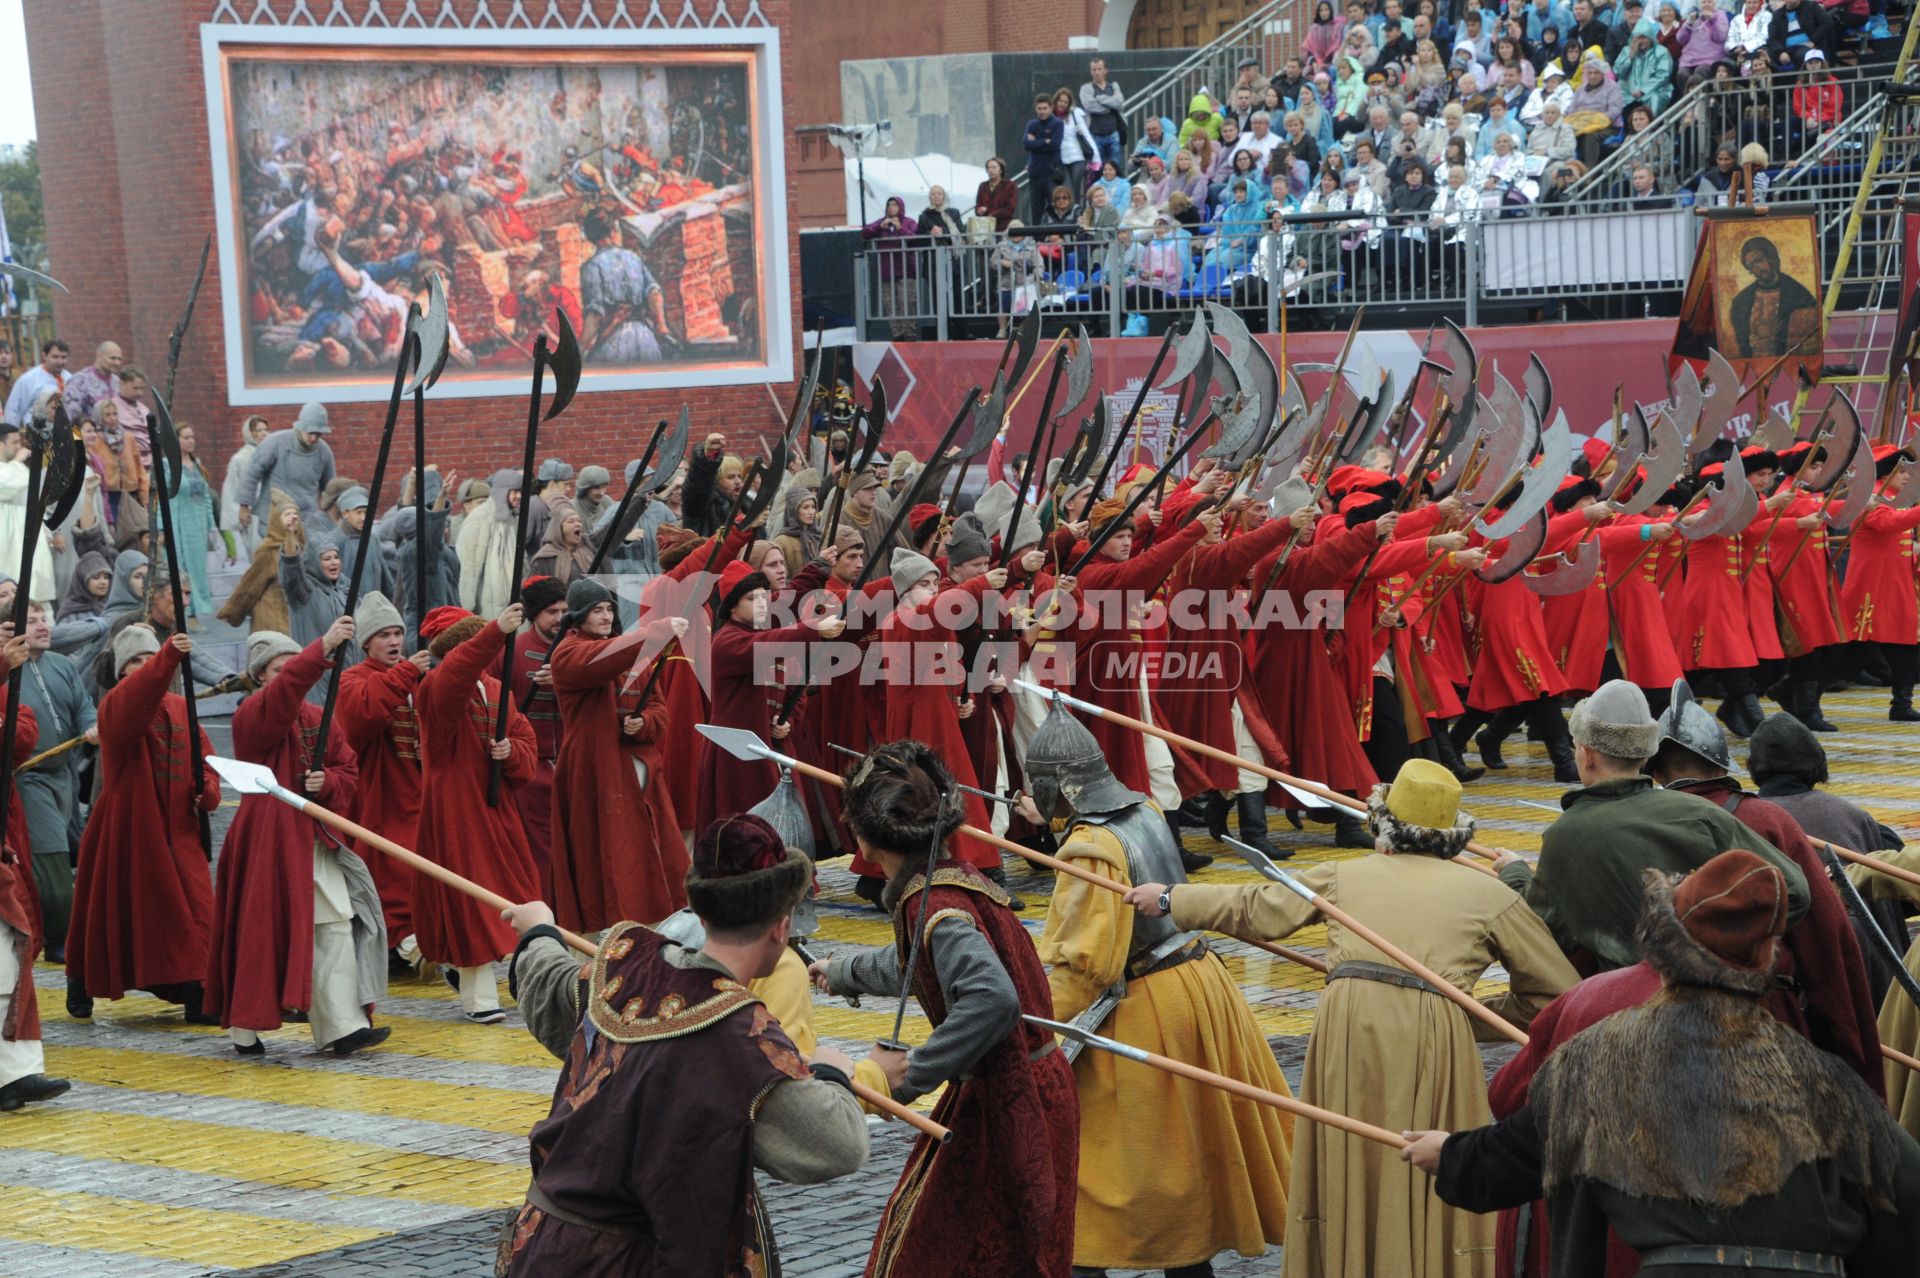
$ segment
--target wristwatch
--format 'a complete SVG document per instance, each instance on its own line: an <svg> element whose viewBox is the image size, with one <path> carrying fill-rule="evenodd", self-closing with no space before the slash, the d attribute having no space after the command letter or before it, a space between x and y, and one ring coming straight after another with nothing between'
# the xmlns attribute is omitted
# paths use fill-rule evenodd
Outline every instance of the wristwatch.
<svg viewBox="0 0 1920 1278"><path fill-rule="evenodd" d="M1171 906L1170 889L1160 893L1157 899L1157 904L1163 915L1171 915Z"/></svg>

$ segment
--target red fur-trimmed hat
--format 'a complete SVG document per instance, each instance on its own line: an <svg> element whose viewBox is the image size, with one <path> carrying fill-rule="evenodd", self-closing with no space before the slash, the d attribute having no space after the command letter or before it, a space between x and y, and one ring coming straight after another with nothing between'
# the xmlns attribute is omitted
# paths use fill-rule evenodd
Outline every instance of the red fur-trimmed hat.
<svg viewBox="0 0 1920 1278"><path fill-rule="evenodd" d="M702 830L695 844L686 882L690 908L710 927L741 929L769 924L791 911L807 891L812 875L811 863L801 850L787 847L771 824L757 815L741 814L715 820Z"/></svg>
<svg viewBox="0 0 1920 1278"><path fill-rule="evenodd" d="M430 641L456 623L474 616L470 611L460 607L448 605L434 608L427 613L420 625L420 636L423 641Z"/></svg>

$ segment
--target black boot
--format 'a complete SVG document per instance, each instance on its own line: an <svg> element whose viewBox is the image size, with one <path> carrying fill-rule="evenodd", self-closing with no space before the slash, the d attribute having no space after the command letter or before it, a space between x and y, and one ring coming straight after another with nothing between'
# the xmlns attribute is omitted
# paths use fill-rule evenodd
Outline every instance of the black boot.
<svg viewBox="0 0 1920 1278"><path fill-rule="evenodd" d="M1889 720L1895 722L1920 722L1920 711L1915 710L1912 703L1913 685L1893 685L1889 716Z"/></svg>
<svg viewBox="0 0 1920 1278"><path fill-rule="evenodd" d="M1527 713L1524 707L1509 707L1492 714L1486 728L1475 737L1484 765L1492 769L1503 769L1508 766L1501 755L1501 746L1504 741L1521 722Z"/></svg>
<svg viewBox="0 0 1920 1278"><path fill-rule="evenodd" d="M1723 700L1715 716L1721 723L1729 736L1736 738L1747 738L1756 724L1749 722L1741 699L1729 697Z"/></svg>
<svg viewBox="0 0 1920 1278"><path fill-rule="evenodd" d="M885 909L881 902L887 880L880 876L862 875L857 880L855 890L856 896L868 902L876 909Z"/></svg>
<svg viewBox="0 0 1920 1278"><path fill-rule="evenodd" d="M1798 715L1807 728L1816 732L1835 732L1838 728L1822 716L1819 703L1822 694L1820 681L1816 679L1796 681L1798 685L1798 699L1804 714Z"/></svg>
<svg viewBox="0 0 1920 1278"><path fill-rule="evenodd" d="M1204 823L1209 835L1217 840L1221 838L1228 832L1227 819L1229 804L1225 795L1217 791L1210 791L1205 795Z"/></svg>
<svg viewBox="0 0 1920 1278"><path fill-rule="evenodd" d="M20 1078L0 1088L0 1112L10 1112L18 1110L27 1104L41 1102L55 1098L70 1090L71 1084L67 1079L39 1074L32 1074Z"/></svg>
<svg viewBox="0 0 1920 1278"><path fill-rule="evenodd" d="M1293 851L1275 848L1269 841L1267 815L1264 793L1243 793L1236 797L1236 812L1238 823L1238 839L1275 860L1283 860L1293 857Z"/></svg>
<svg viewBox="0 0 1920 1278"><path fill-rule="evenodd" d="M1345 848L1373 848L1375 844L1374 836L1361 819L1351 809L1341 808L1335 818L1335 846Z"/></svg>
<svg viewBox="0 0 1920 1278"><path fill-rule="evenodd" d="M1201 828L1206 823L1207 795L1203 793L1185 799L1174 813L1182 827Z"/></svg>
<svg viewBox="0 0 1920 1278"><path fill-rule="evenodd" d="M1187 850L1182 839L1180 827L1174 813L1166 813L1168 829L1179 851L1183 870L1191 874L1212 864L1214 859L1211 855L1194 853Z"/></svg>
<svg viewBox="0 0 1920 1278"><path fill-rule="evenodd" d="M1467 766L1450 733L1446 731L1434 731L1430 738L1439 763L1447 768L1463 785L1485 776L1485 767Z"/></svg>
<svg viewBox="0 0 1920 1278"><path fill-rule="evenodd" d="M1464 751L1473 739L1476 732L1490 721L1490 715L1468 708L1447 728L1447 734L1457 753Z"/></svg>
<svg viewBox="0 0 1920 1278"><path fill-rule="evenodd" d="M1024 911L1028 904L1014 891L1003 866L982 870L983 875L1006 893L1009 899L1009 908L1015 911Z"/></svg>
<svg viewBox="0 0 1920 1278"><path fill-rule="evenodd" d="M184 992L183 1009L184 1019L187 1024L206 1026L220 1024L219 1015L207 1013L203 1009L204 988L199 982L193 982L191 988Z"/></svg>
<svg viewBox="0 0 1920 1278"><path fill-rule="evenodd" d="M1559 784L1574 785L1580 782L1573 746L1566 722L1557 704L1548 698L1536 702L1528 717L1531 724L1546 746L1553 769L1554 780Z"/></svg>
<svg viewBox="0 0 1920 1278"><path fill-rule="evenodd" d="M1748 735L1761 724L1766 716L1757 695L1749 689L1741 698L1740 707L1748 722Z"/></svg>

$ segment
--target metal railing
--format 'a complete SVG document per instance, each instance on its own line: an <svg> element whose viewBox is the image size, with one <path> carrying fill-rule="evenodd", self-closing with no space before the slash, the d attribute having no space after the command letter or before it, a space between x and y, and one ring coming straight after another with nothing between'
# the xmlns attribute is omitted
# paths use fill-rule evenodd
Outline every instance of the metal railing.
<svg viewBox="0 0 1920 1278"><path fill-rule="evenodd" d="M1625 188L1634 166L1645 163L1654 169L1666 191L1693 181L1713 164L1715 148L1728 141L1737 147L1756 141L1766 150L1773 166L1793 161L1821 142L1821 132L1811 127L1802 108L1812 106L1811 97L1830 83L1841 93L1841 121L1868 109L1888 80L1884 65L1862 64L1815 77L1804 72L1772 73L1761 76L1704 82L1668 106L1646 130L1625 139L1571 186L1575 199L1609 196ZM1704 203L1718 198L1710 186L1702 192ZM1612 145L1618 139L1609 137L1601 145Z"/></svg>
<svg viewBox="0 0 1920 1278"><path fill-rule="evenodd" d="M1482 305L1526 307L1603 299L1643 302L1684 290L1699 230L1692 212L1667 196L1658 202L1574 210L1495 205L1466 211L1437 222L1431 216L1339 213L1290 215L1277 227L1201 226L1160 233L1042 226L982 241L899 240L868 248L855 261L857 324L877 337L883 324L896 340L1003 332L1010 319L1036 306L1047 320L1085 324L1095 334L1122 335L1146 317L1187 312L1204 300L1222 301L1277 332L1282 304L1295 313L1332 313L1364 304L1384 315L1423 306L1479 322Z"/></svg>

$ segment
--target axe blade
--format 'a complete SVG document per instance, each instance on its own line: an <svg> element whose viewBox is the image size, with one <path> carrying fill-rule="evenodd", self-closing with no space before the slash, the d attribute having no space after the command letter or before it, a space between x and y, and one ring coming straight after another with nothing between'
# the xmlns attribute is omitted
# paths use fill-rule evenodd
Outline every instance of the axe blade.
<svg viewBox="0 0 1920 1278"><path fill-rule="evenodd" d="M449 351L449 319L444 289L438 273L429 273L429 300L424 310L409 315L408 328L415 338L413 378L406 388L406 394L435 385L444 369Z"/></svg>
<svg viewBox="0 0 1920 1278"><path fill-rule="evenodd" d="M1575 549L1570 560L1565 552L1551 558L1545 570L1525 575L1526 585L1536 594L1545 597L1569 595L1584 589L1595 580L1602 561L1601 547L1598 538L1586 538Z"/></svg>
<svg viewBox="0 0 1920 1278"><path fill-rule="evenodd" d="M1548 518L1546 511L1542 508L1509 539L1507 550L1497 558L1474 570L1477 577L1488 584L1499 584L1522 572L1537 558L1546 538Z"/></svg>
<svg viewBox="0 0 1920 1278"><path fill-rule="evenodd" d="M1241 389L1258 388L1256 365L1259 347L1244 322L1236 312L1216 301L1208 301L1204 308L1211 319L1212 331L1226 342L1226 361Z"/></svg>
<svg viewBox="0 0 1920 1278"><path fill-rule="evenodd" d="M1712 385L1712 391L1704 395L1699 407L1698 433L1709 435L1708 442L1718 438L1733 415L1741 396L1741 381L1737 372L1730 363L1717 349L1709 348L1707 360L1707 375ZM1704 451L1705 444L1699 444L1697 451Z"/></svg>
<svg viewBox="0 0 1920 1278"><path fill-rule="evenodd" d="M70 294L70 290L64 284L50 276L15 262L7 261L0 261L0 274L8 274L29 282L46 286L55 289L64 294Z"/></svg>
<svg viewBox="0 0 1920 1278"><path fill-rule="evenodd" d="M1737 525L1745 504L1740 489L1751 491L1751 485L1746 482L1743 462L1736 450L1724 464L1719 483L1712 488L1706 501L1694 518L1682 521L1677 528L1683 538L1692 541L1729 534Z"/></svg>
<svg viewBox="0 0 1920 1278"><path fill-rule="evenodd" d="M1199 367L1203 358L1211 353L1212 347L1204 312L1194 312L1192 321L1175 346L1173 366L1155 389L1164 390L1186 379ZM1210 358L1207 367L1210 374L1211 364Z"/></svg>
<svg viewBox="0 0 1920 1278"><path fill-rule="evenodd" d="M544 416L544 420L552 420L562 413L570 403L578 388L582 373L582 354L577 337L563 309L556 308L555 314L559 336L558 346L547 355L547 366L553 373L554 389Z"/></svg>
<svg viewBox="0 0 1920 1278"><path fill-rule="evenodd" d="M996 380L989 396L983 401L978 403L973 411L973 430L962 450L964 456L973 456L990 444L997 433L1004 415L1008 387L1006 378L1003 373Z"/></svg>
<svg viewBox="0 0 1920 1278"><path fill-rule="evenodd" d="M1442 318L1443 329L1436 334L1441 351L1446 355L1452 369L1441 381L1450 401L1457 405L1473 404L1479 373L1479 362L1476 350L1464 331L1451 318Z"/></svg>
<svg viewBox="0 0 1920 1278"><path fill-rule="evenodd" d="M1621 515L1638 515L1652 507L1669 491L1685 472L1688 460L1686 445L1678 427L1663 410L1656 418L1649 432L1649 448L1641 463L1645 471L1645 478L1640 487L1629 500L1617 504Z"/></svg>
<svg viewBox="0 0 1920 1278"><path fill-rule="evenodd" d="M1077 486L1087 481L1092 472L1094 459L1103 454L1106 444L1109 426L1109 412L1106 397L1102 395L1096 398L1094 410L1082 429L1088 444L1068 478L1070 485Z"/></svg>
<svg viewBox="0 0 1920 1278"><path fill-rule="evenodd" d="M1491 522L1481 520L1480 530L1490 541L1513 535L1535 513L1544 513L1552 496L1569 473L1572 456L1571 436L1564 417L1560 417L1542 436L1539 460L1524 473L1519 494L1507 511Z"/></svg>
<svg viewBox="0 0 1920 1278"><path fill-rule="evenodd" d="M1094 357L1091 339L1085 325L1080 325L1077 332L1067 367L1067 385L1066 402L1053 413L1054 420L1063 420L1078 410L1085 401L1093 383Z"/></svg>
<svg viewBox="0 0 1920 1278"><path fill-rule="evenodd" d="M1839 410L1831 413L1824 440L1825 455L1810 460L1802 466L1799 479L1804 490L1813 493L1825 493L1836 483L1849 464L1863 432L1860 421L1851 400L1836 393Z"/></svg>
<svg viewBox="0 0 1920 1278"><path fill-rule="evenodd" d="M162 452L166 471L167 497L177 496L180 477L180 453L177 437L168 406L157 388L150 382L148 389L155 411L150 430L150 445Z"/></svg>
<svg viewBox="0 0 1920 1278"><path fill-rule="evenodd" d="M1019 384L1035 356L1040 335L1040 316L1038 307L1030 309L1015 331L1015 359L1008 377L1009 384ZM1117 237L1113 243L1117 246Z"/></svg>
<svg viewBox="0 0 1920 1278"><path fill-rule="evenodd" d="M1853 458L1848 468L1849 477L1845 495L1835 509L1830 523L1836 528L1851 529L1866 512L1869 501L1876 488L1875 468L1870 437L1863 434L1857 444Z"/></svg>
<svg viewBox="0 0 1920 1278"><path fill-rule="evenodd" d="M1523 383L1528 401L1533 405L1536 419L1542 421L1550 420L1552 401L1552 386L1550 374L1536 352L1529 356L1529 364L1523 376Z"/></svg>

